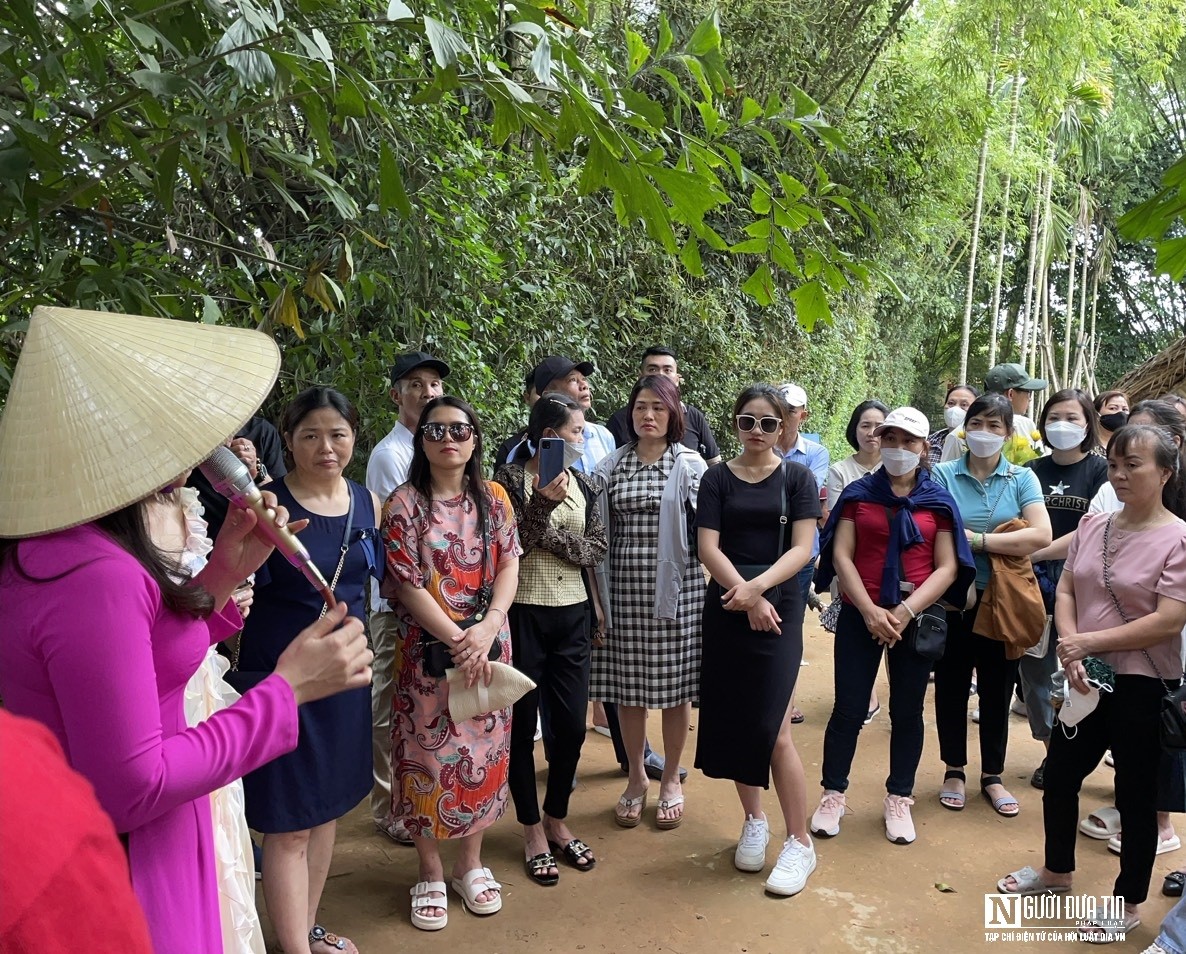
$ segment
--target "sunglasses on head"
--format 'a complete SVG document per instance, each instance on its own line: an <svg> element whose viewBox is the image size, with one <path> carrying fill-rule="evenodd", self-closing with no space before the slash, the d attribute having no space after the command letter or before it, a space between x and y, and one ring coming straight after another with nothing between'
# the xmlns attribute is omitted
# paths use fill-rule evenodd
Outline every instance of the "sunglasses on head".
<svg viewBox="0 0 1186 954"><path fill-rule="evenodd" d="M471 424L463 422L455 422L450 424L436 423L428 423L421 426L420 430L425 440L434 443L442 442L447 434L455 442L460 443L469 440L473 435L474 429Z"/></svg>
<svg viewBox="0 0 1186 954"><path fill-rule="evenodd" d="M776 432L782 423L781 419L773 416L764 416L760 418L749 414L741 414L736 416L736 425L740 431L748 432L759 426L763 433L772 434Z"/></svg>

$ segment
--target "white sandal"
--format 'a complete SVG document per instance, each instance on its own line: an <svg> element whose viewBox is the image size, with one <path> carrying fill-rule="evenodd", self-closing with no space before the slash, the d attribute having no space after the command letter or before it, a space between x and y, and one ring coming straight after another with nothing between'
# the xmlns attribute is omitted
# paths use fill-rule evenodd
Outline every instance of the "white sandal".
<svg viewBox="0 0 1186 954"><path fill-rule="evenodd" d="M1088 837L1098 840L1108 840L1117 835L1121 832L1121 819L1119 811L1113 806L1098 808L1081 820L1079 826L1079 831Z"/></svg>
<svg viewBox="0 0 1186 954"><path fill-rule="evenodd" d="M435 931L446 927L448 916L447 912L448 900L445 882L441 881L428 882L418 882L410 891L412 899L411 906L411 922L415 928L427 931ZM440 908L446 913L438 917L428 917L420 912L426 908ZM433 898L428 895L440 893L441 898Z"/></svg>
<svg viewBox="0 0 1186 954"><path fill-rule="evenodd" d="M499 912L502 907L501 884L494 879L491 869L483 867L470 870L460 879L453 878L450 885L460 895L467 910L476 915L489 915ZM493 900L482 902L477 901L477 896L486 892L493 892L497 895Z"/></svg>

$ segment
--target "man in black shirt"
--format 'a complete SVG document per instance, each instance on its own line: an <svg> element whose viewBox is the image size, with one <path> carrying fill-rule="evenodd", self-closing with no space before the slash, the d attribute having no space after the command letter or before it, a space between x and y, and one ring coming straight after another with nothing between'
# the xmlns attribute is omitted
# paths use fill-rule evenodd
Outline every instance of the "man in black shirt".
<svg viewBox="0 0 1186 954"><path fill-rule="evenodd" d="M702 410L683 402L685 418L685 432L681 443L700 454L709 466L720 461L720 451L707 419ZM669 377L678 387L682 381L674 352L669 348L661 346L651 346L644 352L641 364L641 376L662 375ZM610 417L606 425L620 448L632 441L628 431L627 408L621 408Z"/></svg>

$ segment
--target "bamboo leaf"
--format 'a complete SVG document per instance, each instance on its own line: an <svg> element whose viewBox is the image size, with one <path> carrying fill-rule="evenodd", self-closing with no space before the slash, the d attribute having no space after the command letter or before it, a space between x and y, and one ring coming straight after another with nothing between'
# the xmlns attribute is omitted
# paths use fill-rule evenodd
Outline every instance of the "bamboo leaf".
<svg viewBox="0 0 1186 954"><path fill-rule="evenodd" d="M654 57L657 59L663 56L671 47L673 40L673 35L666 14L660 10L658 30L658 38L654 52Z"/></svg>
<svg viewBox="0 0 1186 954"><path fill-rule="evenodd" d="M461 36L445 24L431 17L425 16L423 20L426 34L433 52L437 65L442 69L456 65L461 57L470 55L469 47Z"/></svg>
<svg viewBox="0 0 1186 954"><path fill-rule="evenodd" d="M680 260L686 271L693 276L703 278L705 274L702 263L701 255L698 240L694 237L689 237L680 253Z"/></svg>
<svg viewBox="0 0 1186 954"><path fill-rule="evenodd" d="M394 207L404 219L411 218L411 205L404 187L397 159L389 143L385 140L380 147L380 179L379 202L381 213L385 213Z"/></svg>
<svg viewBox="0 0 1186 954"><path fill-rule="evenodd" d="M216 324L221 320L222 312L214 298L208 295L202 295L203 305L202 322L209 324Z"/></svg>
<svg viewBox="0 0 1186 954"><path fill-rule="evenodd" d="M1172 281L1179 282L1186 274L1186 237L1180 237L1161 241L1158 246L1156 261L1156 269L1160 272L1168 274Z"/></svg>
<svg viewBox="0 0 1186 954"><path fill-rule="evenodd" d="M412 19L415 15L409 6L401 0L390 0L387 7L386 18L389 21L397 21L407 19Z"/></svg>
<svg viewBox="0 0 1186 954"><path fill-rule="evenodd" d="M634 76L644 64L651 55L651 51L641 35L627 27L626 32L628 60L628 76Z"/></svg>
<svg viewBox="0 0 1186 954"><path fill-rule="evenodd" d="M291 328L300 340L305 340L305 332L301 322L298 307L290 286L286 283L271 303L266 316L268 321Z"/></svg>

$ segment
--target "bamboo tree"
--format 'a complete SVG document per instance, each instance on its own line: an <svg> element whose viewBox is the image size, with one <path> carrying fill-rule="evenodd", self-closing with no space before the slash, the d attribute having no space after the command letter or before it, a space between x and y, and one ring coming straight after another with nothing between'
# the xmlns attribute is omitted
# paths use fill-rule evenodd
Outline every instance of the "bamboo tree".
<svg viewBox="0 0 1186 954"><path fill-rule="evenodd" d="M993 291L989 311L991 323L988 367L997 365L999 314L1009 218L1011 210L1012 166L1017 144L1020 106L1021 78L1021 60L1018 56L1015 61L1012 83L1009 122L1008 156L1009 164L1006 168L1000 218L1000 226Z"/></svg>

